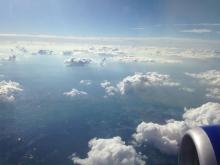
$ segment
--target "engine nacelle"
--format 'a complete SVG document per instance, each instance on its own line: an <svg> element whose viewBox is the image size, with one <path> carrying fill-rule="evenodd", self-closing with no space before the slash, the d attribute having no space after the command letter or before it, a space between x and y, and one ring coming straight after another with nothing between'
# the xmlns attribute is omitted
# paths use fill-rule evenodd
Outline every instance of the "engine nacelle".
<svg viewBox="0 0 220 165"><path fill-rule="evenodd" d="M187 131L182 140L182 141L179 154L179 165L220 165L220 125L215 125L213 126L207 126L194 128L188 131Z"/></svg>

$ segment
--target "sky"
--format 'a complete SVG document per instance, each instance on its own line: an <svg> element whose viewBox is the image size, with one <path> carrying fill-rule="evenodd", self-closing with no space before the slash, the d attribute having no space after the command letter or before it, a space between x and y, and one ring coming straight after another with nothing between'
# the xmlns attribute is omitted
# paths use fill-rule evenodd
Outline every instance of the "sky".
<svg viewBox="0 0 220 165"><path fill-rule="evenodd" d="M36 1L32 0L8 0L6 1L1 1L0 10L0 33L36 34L59 35L88 36L121 36L156 37L187 37L211 39L220 39L220 19L219 0L213 0L209 1L203 0L185 0L183 1L169 0L103 0L40 0Z"/></svg>

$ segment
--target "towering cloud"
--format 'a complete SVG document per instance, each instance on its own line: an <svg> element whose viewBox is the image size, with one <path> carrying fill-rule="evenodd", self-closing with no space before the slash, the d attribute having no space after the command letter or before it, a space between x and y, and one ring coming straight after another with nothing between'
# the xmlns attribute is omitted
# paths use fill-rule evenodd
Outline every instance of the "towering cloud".
<svg viewBox="0 0 220 165"><path fill-rule="evenodd" d="M21 87L22 86L18 83L13 81L1 81L0 84L0 101L9 101L7 102L14 101L15 99L15 98L14 94L23 90Z"/></svg>
<svg viewBox="0 0 220 165"><path fill-rule="evenodd" d="M142 159L140 154L137 153L133 146L129 145L126 145L124 141L119 137L112 137L114 138L106 139L96 139L96 138L89 141L89 144L90 150L87 155L88 155L87 158L82 159L74 155L72 159L74 163L82 165L144 165L145 163Z"/></svg>
<svg viewBox="0 0 220 165"><path fill-rule="evenodd" d="M215 103L209 102L197 108L186 109L186 110L182 117L183 119L182 121L172 120L168 120L166 124L149 123L143 122L137 126L136 131L136 133L132 135L137 143L147 142L151 143L157 148L163 152L169 154L176 154L179 147L180 142L183 135L188 129L199 126L206 125L215 124L219 124L220 122L220 103Z"/></svg>
<svg viewBox="0 0 220 165"><path fill-rule="evenodd" d="M145 74L141 73L135 73L134 75L130 76L128 76L121 81L118 85L119 90L122 95L125 94L130 91L135 90L142 90L147 88L148 87L152 87L152 86L156 87L160 87L165 86L170 87L175 86L179 86L180 84L171 80L169 75L164 74L160 74L156 72L149 72Z"/></svg>

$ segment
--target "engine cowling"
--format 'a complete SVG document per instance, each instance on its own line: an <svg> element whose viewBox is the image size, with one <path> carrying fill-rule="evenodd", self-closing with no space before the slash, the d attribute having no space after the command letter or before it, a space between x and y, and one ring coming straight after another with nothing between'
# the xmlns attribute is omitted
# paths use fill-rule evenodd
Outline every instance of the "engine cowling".
<svg viewBox="0 0 220 165"><path fill-rule="evenodd" d="M194 128L186 132L182 140L179 153L179 165L220 165L220 125L215 125L213 126L207 126Z"/></svg>

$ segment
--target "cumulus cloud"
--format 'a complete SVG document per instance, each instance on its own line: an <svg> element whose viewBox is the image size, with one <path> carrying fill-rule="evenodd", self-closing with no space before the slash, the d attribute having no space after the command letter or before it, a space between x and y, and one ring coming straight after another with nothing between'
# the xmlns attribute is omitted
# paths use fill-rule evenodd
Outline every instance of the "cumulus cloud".
<svg viewBox="0 0 220 165"><path fill-rule="evenodd" d="M185 113L182 116L183 120L181 121L173 120L168 120L165 124L149 123L143 122L137 126L136 131L136 132L133 136L136 142L139 143L148 142L152 144L158 149L163 152L169 154L176 154L178 150L180 143L182 137L187 130L194 127L205 125L219 124L220 122L220 104L218 103L209 102L207 103L202 105L202 106L195 108L185 109Z"/></svg>
<svg viewBox="0 0 220 165"><path fill-rule="evenodd" d="M15 96L14 95L18 92L22 91L24 89L22 89L20 84L16 82L12 81L1 81L0 84L0 101L6 101L10 102L15 100Z"/></svg>
<svg viewBox="0 0 220 165"><path fill-rule="evenodd" d="M213 31L210 29L187 29L189 30L184 30L180 32L189 33L200 33L198 34L205 33L209 33Z"/></svg>
<svg viewBox="0 0 220 165"><path fill-rule="evenodd" d="M12 54L13 55L9 55L8 57L3 59L3 60L8 61L15 61L16 59L16 55Z"/></svg>
<svg viewBox="0 0 220 165"><path fill-rule="evenodd" d="M198 73L187 73L185 74L194 78L200 79L202 83L207 84L208 86L206 90L207 90L207 92L206 96L209 98L211 98L220 99L220 71L216 70L209 70L204 72Z"/></svg>
<svg viewBox="0 0 220 165"><path fill-rule="evenodd" d="M84 91L80 91L74 88L72 90L68 92L64 92L64 95L71 97L84 96L88 95L88 93Z"/></svg>
<svg viewBox="0 0 220 165"><path fill-rule="evenodd" d="M24 47L16 46L16 49L23 53L27 53L29 51Z"/></svg>
<svg viewBox="0 0 220 165"><path fill-rule="evenodd" d="M119 137L112 137L114 138L106 139L97 139L95 138L89 141L89 144L90 150L87 155L87 158L82 159L75 155L74 154L72 159L74 163L82 165L144 165L145 163L142 159L140 154L136 152L136 151L133 146L129 145L126 145L124 141Z"/></svg>
<svg viewBox="0 0 220 165"><path fill-rule="evenodd" d="M111 96L115 95L118 91L118 88L112 85L111 82L110 82L106 80L105 80L99 84L102 86L100 87L104 88L107 96Z"/></svg>
<svg viewBox="0 0 220 165"><path fill-rule="evenodd" d="M92 81L90 80L80 80L80 84L82 84L87 85L87 86L92 84Z"/></svg>
<svg viewBox="0 0 220 165"><path fill-rule="evenodd" d="M105 88L106 87L111 85L111 82L106 80L105 80L100 83L101 87Z"/></svg>
<svg viewBox="0 0 220 165"><path fill-rule="evenodd" d="M91 59L81 58L76 58L72 57L64 61L65 64L69 66L84 66L89 64L93 61Z"/></svg>
<svg viewBox="0 0 220 165"><path fill-rule="evenodd" d="M53 53L53 51L51 50L47 50L42 49L38 50L35 54L34 52L33 55L52 55Z"/></svg>
<svg viewBox="0 0 220 165"><path fill-rule="evenodd" d="M10 49L10 52L1 52L1 51L0 49L0 54L1 60L6 61L15 61L16 59L16 54L15 56L16 52L12 49ZM10 55L7 55L8 54Z"/></svg>
<svg viewBox="0 0 220 165"><path fill-rule="evenodd" d="M156 87L160 87L164 86L169 87L175 86L179 86L180 84L171 80L169 75L164 74L160 74L156 72L149 72L145 74L141 73L135 73L134 75L125 77L121 82L119 82L117 86L118 86L119 90L122 95L125 94L130 91L135 90L142 90L147 88L148 87L152 87L152 86Z"/></svg>

